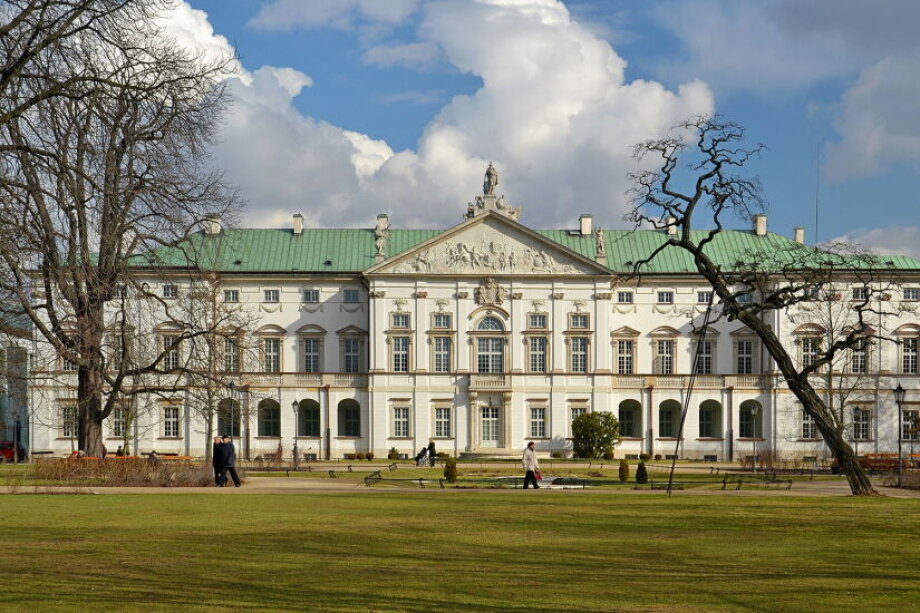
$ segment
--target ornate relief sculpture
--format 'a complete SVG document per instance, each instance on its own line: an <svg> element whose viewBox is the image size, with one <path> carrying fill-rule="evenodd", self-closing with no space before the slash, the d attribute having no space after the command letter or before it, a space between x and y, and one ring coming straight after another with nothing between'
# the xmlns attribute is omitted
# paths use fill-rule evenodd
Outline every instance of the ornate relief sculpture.
<svg viewBox="0 0 920 613"><path fill-rule="evenodd" d="M506 288L498 284L494 278L489 277L485 279L475 291L475 300L478 305L501 305L507 299L508 291Z"/></svg>

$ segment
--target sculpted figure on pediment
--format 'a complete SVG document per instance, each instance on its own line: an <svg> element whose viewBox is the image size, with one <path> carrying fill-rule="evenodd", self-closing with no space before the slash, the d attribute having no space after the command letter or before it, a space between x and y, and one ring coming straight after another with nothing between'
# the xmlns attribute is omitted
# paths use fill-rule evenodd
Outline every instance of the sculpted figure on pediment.
<svg viewBox="0 0 920 613"><path fill-rule="evenodd" d="M475 300L477 304L484 305L492 304L493 305L501 305L507 298L508 290L504 287L498 284L494 278L489 277L485 279L475 291Z"/></svg>

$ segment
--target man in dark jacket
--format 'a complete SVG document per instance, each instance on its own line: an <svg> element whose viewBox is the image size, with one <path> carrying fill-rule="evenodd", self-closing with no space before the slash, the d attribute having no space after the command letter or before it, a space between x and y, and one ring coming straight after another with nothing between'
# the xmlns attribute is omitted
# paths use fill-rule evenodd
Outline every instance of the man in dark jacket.
<svg viewBox="0 0 920 613"><path fill-rule="evenodd" d="M213 438L212 459L215 483L217 487L223 487L225 483L225 469L223 463L224 459L223 457L224 451L223 440L219 435Z"/></svg>
<svg viewBox="0 0 920 613"><path fill-rule="evenodd" d="M429 439L429 443L427 448L428 456L430 462L430 466L434 468L436 461L436 448L435 443L433 439Z"/></svg>
<svg viewBox="0 0 920 613"><path fill-rule="evenodd" d="M226 472L229 472L235 487L241 487L241 482L235 468L236 453L231 436L224 436L222 447L223 466ZM224 481L226 478L224 475Z"/></svg>

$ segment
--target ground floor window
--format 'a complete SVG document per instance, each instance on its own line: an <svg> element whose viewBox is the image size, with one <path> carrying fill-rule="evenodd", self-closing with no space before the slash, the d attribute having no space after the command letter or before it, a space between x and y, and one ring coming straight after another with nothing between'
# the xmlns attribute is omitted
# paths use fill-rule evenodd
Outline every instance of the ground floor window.
<svg viewBox="0 0 920 613"><path fill-rule="evenodd" d="M621 436L635 438L640 436L641 418L641 406L637 400L623 400L619 406L619 414L620 430Z"/></svg>
<svg viewBox="0 0 920 613"><path fill-rule="evenodd" d="M854 408L853 435L855 440L868 440L870 437L870 412L868 409Z"/></svg>
<svg viewBox="0 0 920 613"><path fill-rule="evenodd" d="M704 438L717 438L721 437L721 414L722 408L720 402L713 400L708 400L701 403L699 410L699 437Z"/></svg>
<svg viewBox="0 0 920 613"><path fill-rule="evenodd" d="M665 438L670 438L677 437L681 410L680 403L674 400L667 400L662 402L659 408L659 436Z"/></svg>
<svg viewBox="0 0 920 613"><path fill-rule="evenodd" d="M903 410L902 435L902 440L915 441L920 440L920 410Z"/></svg>
<svg viewBox="0 0 920 613"><path fill-rule="evenodd" d="M393 407L393 436L403 438L409 437L409 407Z"/></svg>
<svg viewBox="0 0 920 613"><path fill-rule="evenodd" d="M168 406L163 409L163 436L169 438L179 438L180 412L180 407L176 406Z"/></svg>
<svg viewBox="0 0 920 613"><path fill-rule="evenodd" d="M437 407L435 410L435 436L437 437L446 438L451 436L451 409L448 407Z"/></svg>
<svg viewBox="0 0 920 613"><path fill-rule="evenodd" d="M356 400L343 400L338 407L338 435L345 437L359 437L361 434L361 421L360 406Z"/></svg>
<svg viewBox="0 0 920 613"><path fill-rule="evenodd" d="M759 402L755 400L748 400L741 403L738 410L739 416L739 436L742 438L762 438L762 408Z"/></svg>
<svg viewBox="0 0 920 613"><path fill-rule="evenodd" d="M67 406L62 409L61 418L62 427L61 428L63 437L78 437L78 411L76 406Z"/></svg>
<svg viewBox="0 0 920 613"><path fill-rule="evenodd" d="M530 410L530 434L531 438L546 438L546 407L532 407Z"/></svg>
<svg viewBox="0 0 920 613"><path fill-rule="evenodd" d="M258 414L258 436L265 437L281 437L280 426L280 406L278 402L272 399L264 399L259 403Z"/></svg>
<svg viewBox="0 0 920 613"><path fill-rule="evenodd" d="M305 437L320 437L320 408L318 402L314 400L306 399L300 401L298 409L298 436Z"/></svg>

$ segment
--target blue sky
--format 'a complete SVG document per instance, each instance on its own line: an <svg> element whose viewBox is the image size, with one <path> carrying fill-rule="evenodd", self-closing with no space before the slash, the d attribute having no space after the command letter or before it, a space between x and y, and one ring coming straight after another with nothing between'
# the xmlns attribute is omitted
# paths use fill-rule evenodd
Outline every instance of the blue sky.
<svg viewBox="0 0 920 613"><path fill-rule="evenodd" d="M920 96L920 47L910 25L920 23L920 3L909 1L836 0L733 2L729 0L570 0L186 0L200 14L187 11L174 21L193 45L237 52L243 76L230 86L238 100L231 108L216 156L248 200L247 221L253 225L282 225L298 210L316 227L370 225L378 212L388 212L397 227L444 227L456 223L479 187L486 162L494 159L502 174L499 191L524 208L523 222L538 227L573 227L579 213L592 213L605 227L622 227L630 144L664 132L671 124L695 113L715 111L748 127L750 139L769 148L753 170L761 176L769 204L770 229L790 236L795 225L806 225L809 242L815 238L815 191L820 191L818 240L849 236L878 249L920 255L920 217L912 188L920 163L920 118L912 106Z"/></svg>

